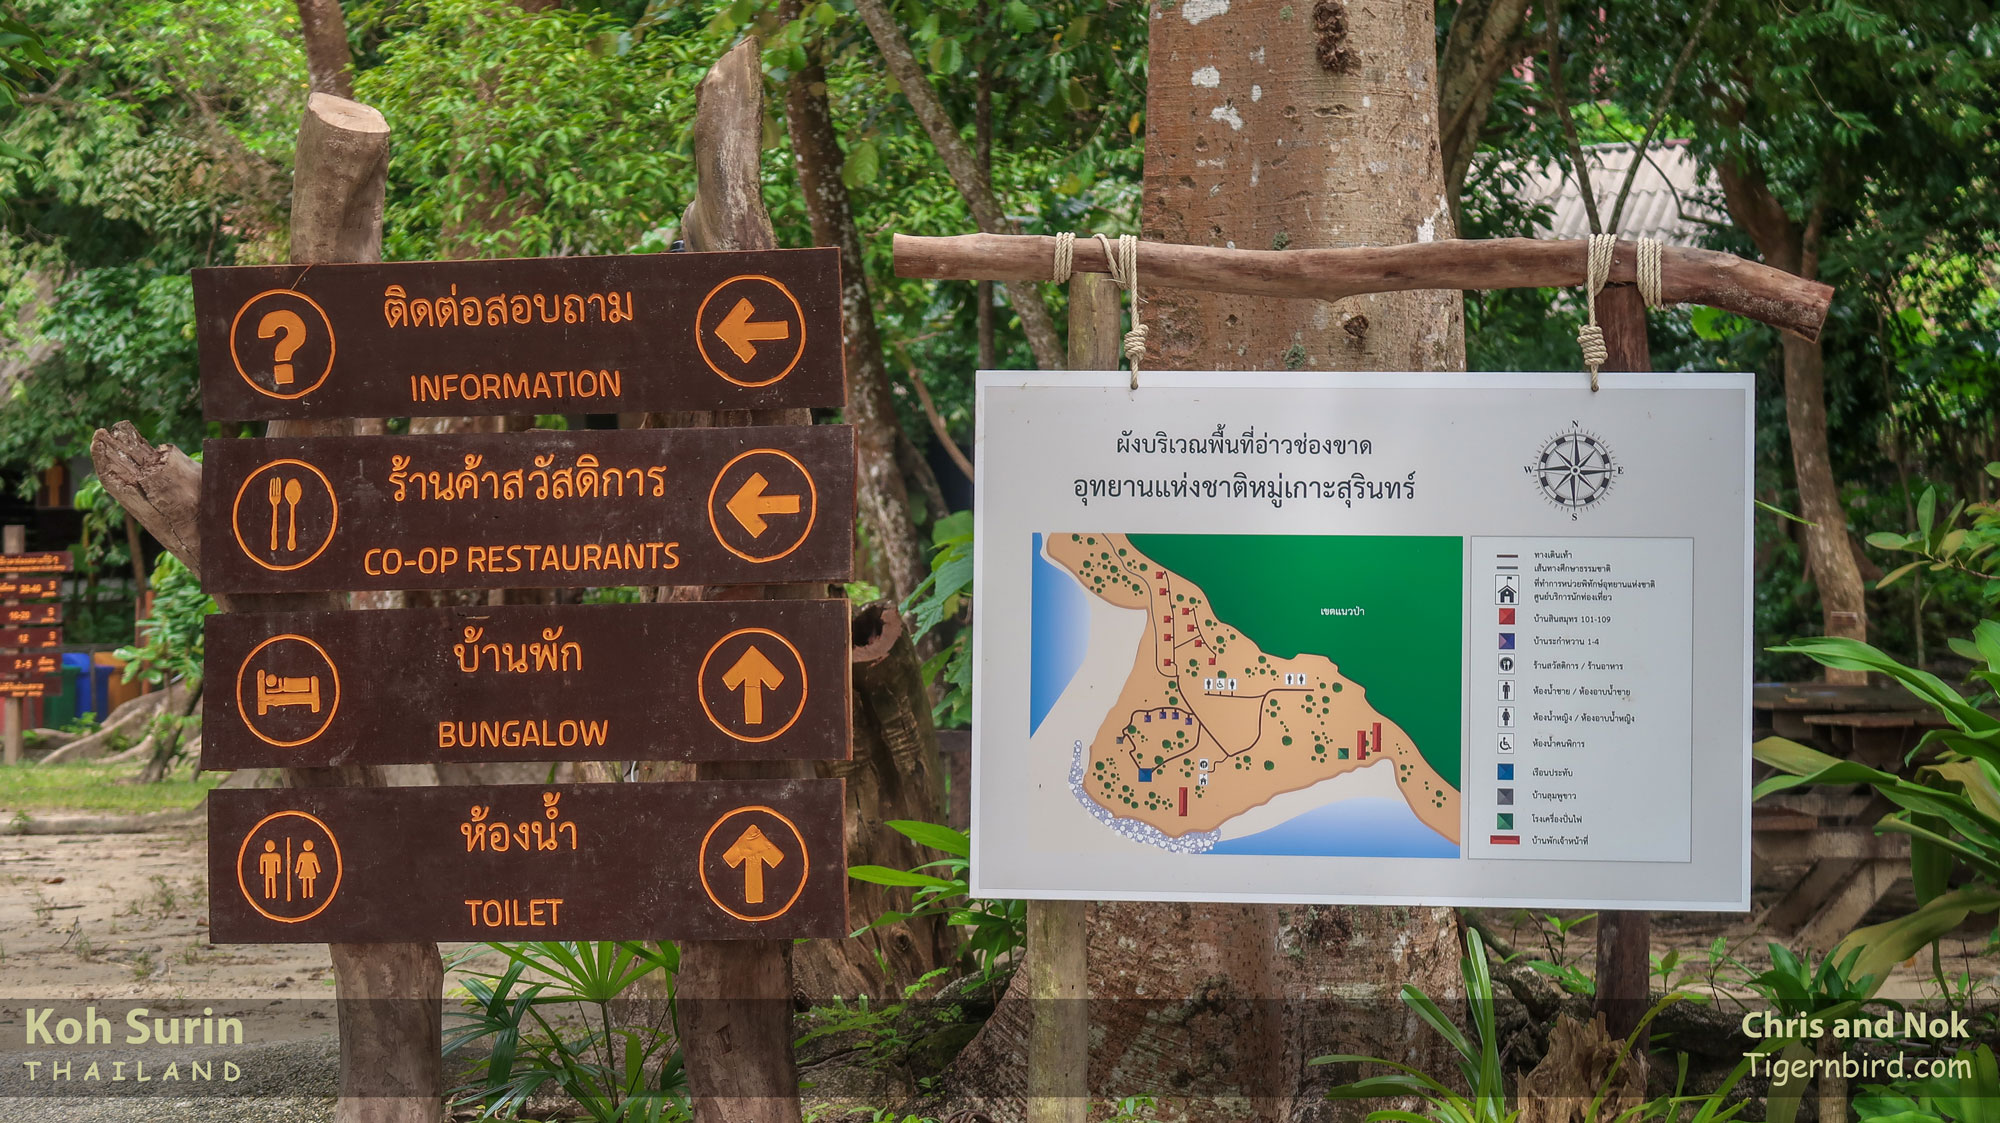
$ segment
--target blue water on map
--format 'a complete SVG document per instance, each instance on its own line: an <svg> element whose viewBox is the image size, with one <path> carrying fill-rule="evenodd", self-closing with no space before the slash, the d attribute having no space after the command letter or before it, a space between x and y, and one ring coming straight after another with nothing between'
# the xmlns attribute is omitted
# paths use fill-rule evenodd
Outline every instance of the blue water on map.
<svg viewBox="0 0 2000 1123"><path fill-rule="evenodd" d="M1030 735L1037 729L1078 670L1087 650L1089 619L1088 596L1068 572L1045 559L1042 552L1043 534L1032 535L1030 691Z"/></svg>
<svg viewBox="0 0 2000 1123"><path fill-rule="evenodd" d="M1459 847L1423 824L1404 801L1372 797L1358 797L1324 805L1264 831L1219 842L1206 853L1288 856L1344 856L1367 857L1458 858Z"/></svg>

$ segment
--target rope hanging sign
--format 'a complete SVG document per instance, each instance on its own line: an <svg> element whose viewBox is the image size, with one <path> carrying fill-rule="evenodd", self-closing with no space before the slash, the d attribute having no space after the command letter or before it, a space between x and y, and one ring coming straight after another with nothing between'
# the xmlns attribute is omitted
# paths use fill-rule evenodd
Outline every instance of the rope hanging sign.
<svg viewBox="0 0 2000 1123"><path fill-rule="evenodd" d="M1599 371L1610 356L1603 332L1597 322L1596 299L1609 277L1618 240L1615 234L1598 233L1590 236L1587 245L1586 283L1586 324L1578 331L1578 343L1590 376L1590 389L1594 393L1600 390ZM1637 251L1636 282L1645 305L1650 308L1662 304L1662 243L1657 239L1643 237L1636 239Z"/></svg>
<svg viewBox="0 0 2000 1123"><path fill-rule="evenodd" d="M1130 371L1130 389L1137 391L1139 370L1145 354L1147 329L1140 321L1140 300L1137 275L1137 236L1120 234L1115 245L1101 232L1092 236L1104 248L1111 276L1119 286L1130 294L1132 327L1124 334L1123 349ZM1054 256L1051 275L1056 284L1067 283L1074 271L1074 249L1076 235L1072 232L1060 232L1055 235Z"/></svg>

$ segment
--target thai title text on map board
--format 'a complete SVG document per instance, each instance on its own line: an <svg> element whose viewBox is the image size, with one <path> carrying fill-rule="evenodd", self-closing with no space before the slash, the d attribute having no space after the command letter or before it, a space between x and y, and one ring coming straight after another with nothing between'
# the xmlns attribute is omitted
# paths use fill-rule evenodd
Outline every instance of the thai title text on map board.
<svg viewBox="0 0 2000 1123"><path fill-rule="evenodd" d="M976 633L973 892L998 897L1743 909L1748 901L1749 536L1752 382L1746 374L1605 375L1596 394L1582 374L1144 374L1135 393L1124 374L1004 373L980 375L976 573L983 602L1024 608L985 615Z"/></svg>

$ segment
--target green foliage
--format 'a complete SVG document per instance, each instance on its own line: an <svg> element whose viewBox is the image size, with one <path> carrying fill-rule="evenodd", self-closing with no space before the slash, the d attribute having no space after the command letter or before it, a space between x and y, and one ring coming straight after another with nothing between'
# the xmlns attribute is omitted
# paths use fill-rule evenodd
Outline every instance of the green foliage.
<svg viewBox="0 0 2000 1123"><path fill-rule="evenodd" d="M507 961L502 971L467 971L465 1008L449 1013L458 1023L446 1034L443 1053L448 1058L484 1041L490 1049L481 1080L451 1090L456 1106L479 1108L478 1119L515 1119L531 1097L545 1090L558 1090L579 1103L596 1123L654 1123L692 1119L680 1052L674 1030L672 987L651 1018L633 1019L640 1006L625 995L640 980L661 971L671 980L679 968L679 951L673 944L536 942L474 945L452 959L448 971L486 952L499 952Z"/></svg>
<svg viewBox="0 0 2000 1123"><path fill-rule="evenodd" d="M1526 957L1524 953L1515 953L1529 969L1551 979L1565 991L1572 994L1594 996L1596 991L1596 977L1582 967L1580 954L1571 952L1569 945L1570 932L1595 919L1597 914L1591 913L1569 918L1548 914L1528 917L1534 924L1544 945L1545 957Z"/></svg>
<svg viewBox="0 0 2000 1123"><path fill-rule="evenodd" d="M1850 933L1837 950L1860 952L1851 967L1880 980L1896 962L1917 953L1973 914L2000 911L2000 721L1977 705L2000 688L2000 622L1989 620L1978 625L1971 639L1953 646L1976 663L1970 677L1982 686L1981 698L1967 699L1936 675L1903 664L1869 645L1836 636L1802 640L1788 647L1827 666L1886 675L1946 721L1946 727L1927 732L1910 756L1926 760L1905 776L1834 757L1784 738L1768 738L1752 747L1757 759L1780 773L1756 785L1754 799L1807 784L1868 785L1897 808L1878 821L1876 830L1909 835L1917 909L1909 915Z"/></svg>
<svg viewBox="0 0 2000 1123"><path fill-rule="evenodd" d="M559 7L531 12L518 5L477 0L442 0L415 8L385 8L372 24L364 14L357 31L383 36L372 67L356 75L356 97L382 108L395 128L385 226L384 255L394 259L482 256L537 256L665 250L659 231L692 193L693 175L687 142L696 85L709 65L731 45L732 35L702 30L691 9L640 36L620 36L621 22L613 13Z"/></svg>
<svg viewBox="0 0 2000 1123"><path fill-rule="evenodd" d="M1522 1113L1508 1089L1499 1054L1494 991L1483 940L1476 929L1467 930L1467 953L1461 960L1471 1032L1464 1032L1422 989L1406 984L1401 991L1402 1002L1449 1044L1457 1056L1458 1088L1420 1070L1385 1058L1343 1054L1315 1057L1308 1064L1353 1064L1386 1067L1393 1071L1330 1088L1326 1096L1335 1101L1411 1098L1422 1102L1423 1110L1381 1109L1367 1113L1368 1123L1513 1123ZM1750 1074L1753 1060L1792 1043L1789 1039L1768 1038L1739 1062L1713 1092L1686 1092L1687 1057L1681 1055L1675 1091L1608 1116L1608 1098L1640 1038L1663 1009L1690 996L1673 992L1650 1006L1581 1110L1584 1123L1727 1123L1744 1110L1749 1100L1734 1097L1736 1087Z"/></svg>
<svg viewBox="0 0 2000 1123"><path fill-rule="evenodd" d="M1833 953L1823 957L1817 967L1776 942L1768 944L1772 967L1745 980L1745 985L1763 997L1784 1018L1817 1016L1827 1020L1854 1016L1871 997L1879 979L1870 975L1857 975L1853 969L1860 956L1859 949L1849 949L1837 959Z"/></svg>
<svg viewBox="0 0 2000 1123"><path fill-rule="evenodd" d="M914 889L910 910L886 912L852 935L922 917L943 916L947 924L972 928L965 949L989 977L1001 961L1026 945L1026 912L1024 902L972 899L969 889L970 841L965 833L942 825L915 821L889 821L885 824L918 844L945 852L947 858L919 865L908 871L873 865L850 866L848 876L867 883Z"/></svg>
<svg viewBox="0 0 2000 1123"><path fill-rule="evenodd" d="M141 644L118 649L117 656L126 662L124 681L138 678L157 686L181 678L191 686L202 678L204 643L203 620L218 609L215 601L203 591L197 578L171 554L163 554L150 579L154 595L152 614L138 623Z"/></svg>
<svg viewBox="0 0 2000 1123"><path fill-rule="evenodd" d="M1402 1002L1446 1041L1457 1055L1458 1074L1467 1093L1463 1095L1418 1069L1381 1058L1341 1054L1314 1057L1309 1064L1358 1064L1384 1066L1396 1070L1330 1088L1326 1097L1337 1101L1409 1096L1422 1100L1428 1107L1423 1115L1400 1111L1371 1111L1367 1119L1415 1123L1428 1119L1444 1123L1512 1123L1520 1115L1519 1107L1510 1107L1495 1021L1495 996L1483 941L1476 929L1467 931L1467 954L1460 959L1471 1023L1468 1035L1419 988L1405 983L1400 992Z"/></svg>
<svg viewBox="0 0 2000 1123"><path fill-rule="evenodd" d="M2000 1109L2000 1068L1990 1047L1983 1045L1952 1058L1953 1067L1964 1072L1910 1080L1896 1086L1867 1085L1851 1102L1860 1123L1992 1123Z"/></svg>
<svg viewBox="0 0 2000 1123"><path fill-rule="evenodd" d="M1935 573L1954 571L1977 578L1979 591L1987 600L2000 600L2000 528L2000 504L1959 501L1942 520L1937 518L1938 493L1935 487L1926 488L1916 507L1916 530L1911 533L1879 532L1868 535L1868 544L1889 551L1918 554L1918 560L1908 562L1884 574L1876 588L1885 588L1923 566ZM1992 477L2000 478L2000 462L1988 463L1983 470ZM1977 658L1978 652L1961 650L1955 644L1953 649L1968 658ZM1960 526L1961 518L1968 516L1970 521Z"/></svg>
<svg viewBox="0 0 2000 1123"><path fill-rule="evenodd" d="M908 597L901 609L912 618L913 639L919 639L965 612L969 618L973 572L973 522L970 510L940 518L932 529L933 551L930 574ZM971 716L971 627L969 619L923 665L925 680L935 691L942 682L942 691L932 715L940 728L969 728Z"/></svg>

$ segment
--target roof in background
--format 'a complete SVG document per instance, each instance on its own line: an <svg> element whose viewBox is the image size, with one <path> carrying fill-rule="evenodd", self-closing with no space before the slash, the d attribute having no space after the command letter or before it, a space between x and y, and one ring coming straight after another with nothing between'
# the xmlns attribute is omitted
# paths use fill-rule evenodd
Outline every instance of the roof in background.
<svg viewBox="0 0 2000 1123"><path fill-rule="evenodd" d="M1694 159L1685 141L1671 140L1650 145L1633 182L1618 233L1627 238L1650 237L1671 245L1698 246L1706 228L1686 215L1714 222L1726 222L1726 216L1701 200L1714 194L1715 177ZM1565 162L1529 169L1525 193L1529 202L1550 203L1554 210L1548 225L1536 227L1540 236L1580 240L1591 233L1581 193ZM1627 144L1586 146L1584 154L1601 215L1606 221L1633 160L1634 146Z"/></svg>

